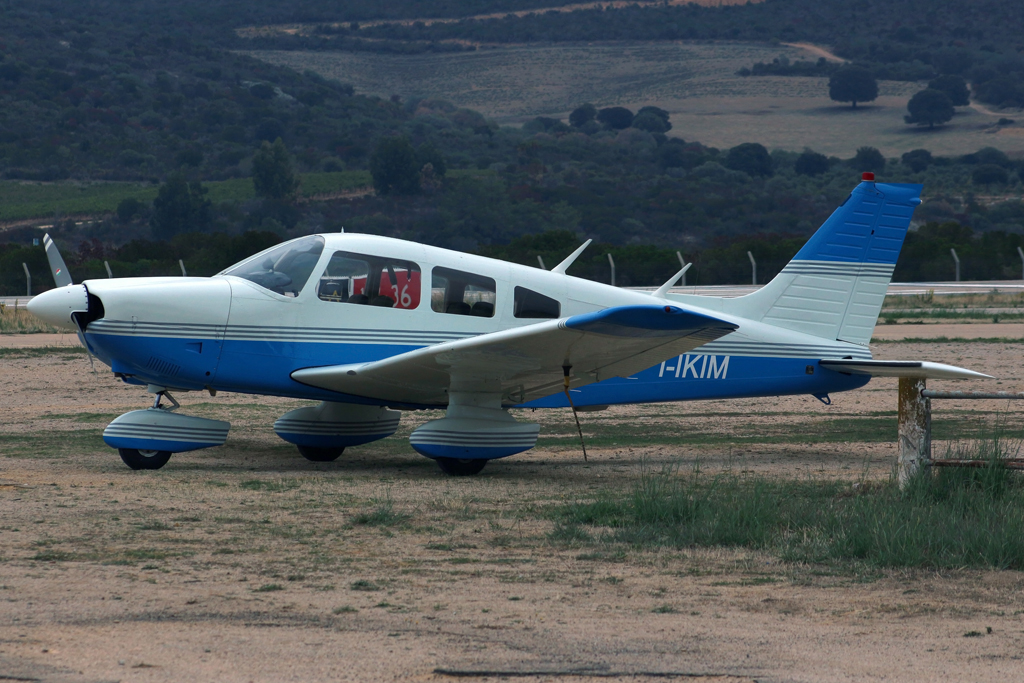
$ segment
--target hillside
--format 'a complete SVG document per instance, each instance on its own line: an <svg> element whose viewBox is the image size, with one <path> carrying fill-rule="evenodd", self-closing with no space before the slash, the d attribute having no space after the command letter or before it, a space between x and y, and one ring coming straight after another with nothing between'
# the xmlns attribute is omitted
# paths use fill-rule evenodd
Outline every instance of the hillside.
<svg viewBox="0 0 1024 683"><path fill-rule="evenodd" d="M925 183L929 194L918 218L937 226L929 245L974 234L1004 234L977 252L978 277L998 277L1014 264L1018 233L1024 231L1020 161L995 149L915 152L905 157L852 147L832 155L767 149L755 138L716 147L687 130L684 117L659 107L582 107L595 91L565 97L556 116L522 116L523 126L500 126L480 112L400 90L373 96L347 82L344 69L332 75L273 65L236 50L256 43L240 38L233 29L262 23L367 19L372 3L294 3L286 7L259 2L164 3L93 0L77 3L0 0L0 195L6 200L0 221L37 217L57 238L75 271L102 276L104 259L116 264L118 274L177 273L177 259L187 257L196 274L214 273L247 248L316 231L348 230L395 236L462 250L486 251L534 264L538 244L549 244L551 255L588 236L603 244L588 260L581 260L577 274L604 279L604 254L613 251L621 261L618 284L653 285L674 272L677 248L699 263L692 276L706 284L744 280L746 249L763 249L762 277L769 276L846 195L863 170L875 170L888 180ZM24 288L20 263L29 263L37 284L48 282L40 250L29 246L40 230L22 223L0 232L0 288L16 293ZM283 162L300 180L297 192L257 197L252 182L253 160L264 144L281 138ZM404 189L348 192L370 177L373 158L397 141L408 175ZM519 2L467 2L430 6L443 17L530 6ZM622 12L685 11L700 17L729 17L731 11L679 7L627 9ZM153 199L176 188L190 199L178 214ZM411 1L388 8L397 17L424 17L425 3ZM457 22L422 28L453 31L471 25ZM779 7L801 7L799 0L770 0ZM396 31L401 27L378 24L365 30ZM944 259L940 248L927 259Z"/></svg>

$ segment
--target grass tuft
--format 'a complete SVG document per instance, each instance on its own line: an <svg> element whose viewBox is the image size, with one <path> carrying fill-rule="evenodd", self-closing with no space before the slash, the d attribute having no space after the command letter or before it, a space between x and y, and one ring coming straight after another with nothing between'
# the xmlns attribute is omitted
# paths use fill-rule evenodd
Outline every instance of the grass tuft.
<svg viewBox="0 0 1024 683"><path fill-rule="evenodd" d="M742 547L772 552L785 561L821 563L855 562L877 567L984 567L1024 570L1024 484L1000 462L1010 449L996 437L960 447L960 458L969 455L989 462L984 468L945 469L934 476L923 473L902 492L894 482L868 486L838 482L795 481L729 474L706 475L697 468L683 475L671 470L645 474L632 490L622 495L563 506L556 511L556 525L549 539L571 545L583 543L623 544L639 548L711 546Z"/></svg>
<svg viewBox="0 0 1024 683"><path fill-rule="evenodd" d="M394 510L394 503L389 489L385 489L384 495L371 500L372 509L356 514L351 521L356 525L387 527L396 525L406 521L410 515L399 513Z"/></svg>
<svg viewBox="0 0 1024 683"><path fill-rule="evenodd" d="M257 588L253 589L253 592L261 593L268 592L272 592L281 591L285 589L281 584L273 583L269 584L265 584Z"/></svg>
<svg viewBox="0 0 1024 683"><path fill-rule="evenodd" d="M248 480L244 481L239 484L240 488L251 491L284 492L300 487L301 483L297 480L293 479L284 479L280 480Z"/></svg>

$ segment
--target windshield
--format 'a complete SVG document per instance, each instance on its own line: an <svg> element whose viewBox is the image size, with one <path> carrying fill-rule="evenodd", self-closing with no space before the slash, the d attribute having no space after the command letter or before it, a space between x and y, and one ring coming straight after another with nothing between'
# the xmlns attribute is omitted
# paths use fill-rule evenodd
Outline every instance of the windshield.
<svg viewBox="0 0 1024 683"><path fill-rule="evenodd" d="M304 287L319 259L324 247L324 239L319 236L310 236L288 242L256 255L222 272L221 275L230 275L242 278L284 296L296 297Z"/></svg>

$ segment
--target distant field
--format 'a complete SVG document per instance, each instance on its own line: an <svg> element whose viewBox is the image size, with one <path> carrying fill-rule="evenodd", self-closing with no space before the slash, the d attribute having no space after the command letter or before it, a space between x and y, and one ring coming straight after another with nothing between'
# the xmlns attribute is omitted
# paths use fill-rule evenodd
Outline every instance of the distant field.
<svg viewBox="0 0 1024 683"><path fill-rule="evenodd" d="M404 25L422 24L426 25L455 23L468 20L484 20L515 16L521 17L533 14L543 14L553 12L572 12L581 10L619 8L640 5L658 6L663 5L696 5L708 7L719 7L763 2L765 0L601 0L601 1L577 3L514 11L505 11L457 17L431 17L400 19L387 19L359 22L362 28L391 24ZM293 23L262 26L253 26L240 28L235 31L240 37L249 37L282 34L315 34L321 23ZM336 22L330 25L337 26L348 22Z"/></svg>
<svg viewBox="0 0 1024 683"><path fill-rule="evenodd" d="M770 148L799 150L807 146L827 154L849 157L862 145L874 145L890 156L923 146L939 154L965 153L989 145L1011 152L1024 150L1024 115L1014 116L1019 124L998 130L993 125L1001 115L966 109L941 130L923 131L903 124L907 100L925 84L882 82L880 100L854 111L827 99L827 79L786 77L745 78L734 75L739 68L778 57L818 59L803 48L732 43L703 43L679 41L660 43L616 43L532 46L484 49L468 53L404 56L365 53L254 51L247 54L274 63L312 71L353 84L359 92L383 96L436 97L482 112L503 124L513 125L541 115L565 118L576 105L589 101L598 106L661 106L672 113L673 135L723 148L747 141L758 141Z"/></svg>
<svg viewBox="0 0 1024 683"><path fill-rule="evenodd" d="M3 181L0 185L0 223L36 218L112 213L123 199L132 198L149 203L156 197L158 189L156 185L131 183L76 183L72 182L50 183ZM340 192L366 186L371 183L369 173L364 171L345 171L345 172L301 174L301 195L306 197ZM251 179L241 178L224 181L203 183L209 190L208 196L214 203L234 200L243 201L255 197Z"/></svg>

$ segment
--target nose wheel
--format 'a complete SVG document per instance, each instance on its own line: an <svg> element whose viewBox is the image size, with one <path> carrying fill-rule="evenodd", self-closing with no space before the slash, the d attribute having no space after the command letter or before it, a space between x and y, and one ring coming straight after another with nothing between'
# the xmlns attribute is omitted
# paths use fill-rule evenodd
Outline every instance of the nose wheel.
<svg viewBox="0 0 1024 683"><path fill-rule="evenodd" d="M118 451L121 458L128 467L134 470L154 470L159 469L165 465L169 460L172 454L168 451L147 450L119 448Z"/></svg>
<svg viewBox="0 0 1024 683"><path fill-rule="evenodd" d="M149 390L156 396L152 407L123 414L108 424L103 433L103 442L117 450L124 463L133 470L156 470L166 465L172 454L223 445L231 425L227 422L180 414L175 410L181 406L164 388L151 385ZM172 405L166 406L162 405L163 398Z"/></svg>

